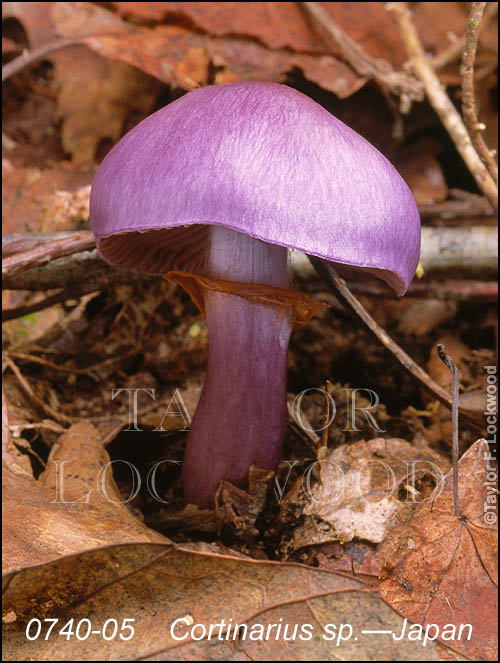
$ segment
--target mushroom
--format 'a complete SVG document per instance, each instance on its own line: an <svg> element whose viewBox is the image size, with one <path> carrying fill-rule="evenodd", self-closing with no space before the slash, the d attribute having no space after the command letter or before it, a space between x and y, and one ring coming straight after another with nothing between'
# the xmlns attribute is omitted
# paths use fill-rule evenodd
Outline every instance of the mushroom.
<svg viewBox="0 0 500 663"><path fill-rule="evenodd" d="M90 207L91 222L101 256L107 261L134 270L162 274L181 283L206 315L209 337L209 356L205 382L188 437L182 472L185 498L201 507L211 507L221 478L245 486L251 465L274 470L280 458L286 423L286 381L287 351L293 324L303 324L322 304L290 287L288 249L297 249L335 263L338 273L349 278L375 277L386 281L402 296L416 271L420 249L420 220L411 191L389 161L367 141L304 94L284 85L264 82L237 82L194 90L148 117L119 141L103 160L93 180Z"/></svg>

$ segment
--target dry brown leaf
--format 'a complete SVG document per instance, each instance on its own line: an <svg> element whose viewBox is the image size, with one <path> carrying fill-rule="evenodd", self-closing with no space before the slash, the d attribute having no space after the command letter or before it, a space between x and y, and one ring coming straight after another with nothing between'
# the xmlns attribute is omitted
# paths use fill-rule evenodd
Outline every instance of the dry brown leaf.
<svg viewBox="0 0 500 663"><path fill-rule="evenodd" d="M365 590L357 580L300 565L253 561L219 554L200 553L157 544L128 544L86 552L7 576L4 598L4 660L25 660L35 655L37 660L134 660L148 658L152 660L219 660L222 656L240 660L353 660L416 660L438 660L435 644L396 642L387 634L378 636L362 634L361 630L373 628L401 632L403 620L378 598ZM120 629L124 619L134 619L135 636L126 642L118 637L106 640L100 635L93 635L84 640L59 636L56 631L71 618L75 629L80 620L89 618L93 630L101 631L107 619L117 620ZM58 626L47 640L40 636L35 643L28 641L25 634L26 625L33 616L39 619L59 618ZM288 642L283 638L284 624L288 624L288 634L293 634L294 623L311 633L311 639ZM195 638L203 638L204 629L223 621L226 625L219 640L216 627L211 640L192 641L191 626ZM332 624L337 630L342 623L351 625L353 635L338 646ZM252 637L243 638L244 627L235 631L234 626L247 624ZM350 630L346 625L342 633L345 639ZM273 626L266 640L266 628ZM280 637L275 638L280 623Z"/></svg>
<svg viewBox="0 0 500 663"><path fill-rule="evenodd" d="M55 64L54 83L60 90L57 100L57 116L63 120L61 134L64 151L72 155L73 165L77 168L89 168L94 162L97 150L102 140L110 145L114 144L120 137L127 118L135 113L141 118L150 113L153 107L155 99L161 87L159 83L136 68L125 63L104 58L94 53L83 45L65 49L50 57Z"/></svg>
<svg viewBox="0 0 500 663"><path fill-rule="evenodd" d="M217 37L238 36L257 40L272 50L287 49L299 53L341 55L330 43L326 43L317 29L312 25L297 3L287 2L245 3L223 2L112 2L120 15L138 24L164 23L175 21L184 25L189 25ZM323 6L341 28L371 56L388 60L397 69L401 68L407 59L406 52L395 23L380 2L335 2L322 2ZM468 12L468 8L459 2L435 3L413 3L414 20L427 52L437 55L449 47L451 34L460 37L465 33ZM490 67L496 51L496 31L494 24L481 33L481 42L489 56ZM457 85L457 61L447 72L447 76Z"/></svg>
<svg viewBox="0 0 500 663"><path fill-rule="evenodd" d="M437 157L441 148L437 142L427 139L422 139L417 142L399 151L396 156L394 162L398 170L412 190L413 195L418 205L429 204L445 200L448 194L448 188L442 167Z"/></svg>
<svg viewBox="0 0 500 663"><path fill-rule="evenodd" d="M36 481L26 465L20 466L7 460L3 472L3 570L7 572L49 562L62 556L116 543L135 542L155 542L168 540L158 533L145 527L123 503L113 478L111 466L101 477L103 484L99 480L99 473L109 461L109 456L102 446L100 435L94 427L84 422L74 425L60 437L59 442L51 451L45 470Z"/></svg>
<svg viewBox="0 0 500 663"><path fill-rule="evenodd" d="M362 575L379 577L381 570L381 563L372 546L365 543L352 541L345 544L337 542L324 544L314 549L315 557L320 567L326 569L333 571L341 571L358 575Z"/></svg>
<svg viewBox="0 0 500 663"><path fill-rule="evenodd" d="M283 81L287 73L297 67L303 70L305 76L344 98L358 90L365 83L347 65L326 52L318 58L308 53L296 52L284 47L273 51L257 41L228 37L223 39L193 31L178 25L160 25L153 28L132 26L107 10L88 3L54 2L50 3L28 3L34 7L27 7L20 3L5 3L4 14L18 19L24 25L33 48L58 38L80 40L99 55L126 63L161 81L188 90L209 83L211 63L215 66L215 82L219 83L242 79ZM60 58L57 53L47 59Z"/></svg>
<svg viewBox="0 0 500 663"><path fill-rule="evenodd" d="M418 491L418 481L427 475L435 476L436 484L448 466L447 461L430 449L416 449L406 441L395 438L391 439L376 438L367 442L363 440L351 445L343 445L331 451L321 448L318 457L318 481L306 490L308 496L303 512L306 517L304 524L295 531L293 549L334 540L349 541L355 538L378 543L382 541L390 529L402 518L406 517L414 505L429 496ZM413 490L413 501L401 501L400 490Z"/></svg>
<svg viewBox="0 0 500 663"><path fill-rule="evenodd" d="M437 327L452 319L458 311L458 303L454 301L428 298L424 299L419 298L415 301L409 302L398 321L398 331L407 336L418 336L422 337L427 335Z"/></svg>
<svg viewBox="0 0 500 663"><path fill-rule="evenodd" d="M472 624L471 640L447 641L447 645L466 656L488 660L497 660L497 527L488 523L487 512L493 515L492 521L496 524L496 485L486 477L489 449L485 440L478 440L461 458L459 464L459 481L460 507L464 517L461 521L454 514L452 486L453 471L449 472L443 480L442 492L433 503L421 505L411 520L395 529L378 551L390 572L389 576L380 586L381 595L398 613L412 621L425 626L435 624L442 630L446 624Z"/></svg>
<svg viewBox="0 0 500 663"><path fill-rule="evenodd" d="M240 36L257 40L272 50L287 49L297 52L330 53L330 47L312 27L297 3L289 2L244 3L232 2L161 2L153 3L131 2L112 2L121 15L137 22L146 21L165 22L174 18L185 23L192 24L207 33L217 37ZM353 7L348 12L341 7L334 8L336 18L341 19L344 15L344 23L348 22L361 38L366 36L368 22L360 21L359 3L350 3ZM384 17L383 7L365 7L362 12L368 11L373 19L384 29L391 28L391 21ZM329 6L333 3L323 3ZM380 3L370 3L375 6Z"/></svg>
<svg viewBox="0 0 500 663"><path fill-rule="evenodd" d="M221 481L216 497L216 514L220 521L232 525L236 536L250 539L258 535L258 531L255 527L255 521L262 511L265 504L267 489L274 472L250 466L249 475L249 487L248 491L239 488L226 481Z"/></svg>
<svg viewBox="0 0 500 663"><path fill-rule="evenodd" d="M87 3L4 3L4 15L17 17L28 31L32 48L48 42L48 35L69 38L83 38L87 45L101 55L126 62L163 81L188 89L208 82L210 56L216 68L223 67L216 75L217 83L244 77L279 80L294 67L301 67L306 77L343 98L355 92L365 81L337 59L340 53L330 43L325 44L316 27L312 26L296 3L112 3L123 15L140 24L132 26L111 12ZM395 24L381 3L324 3L324 7L349 37L361 45L370 56L387 60L398 70L406 60L406 52ZM450 47L450 33L461 37L465 30L468 12L463 3L415 3L414 18L427 52L438 54ZM493 22L481 35L479 78L489 73L496 65L496 27ZM456 61L442 73L447 82L457 84L458 65ZM157 21L175 24L146 27Z"/></svg>

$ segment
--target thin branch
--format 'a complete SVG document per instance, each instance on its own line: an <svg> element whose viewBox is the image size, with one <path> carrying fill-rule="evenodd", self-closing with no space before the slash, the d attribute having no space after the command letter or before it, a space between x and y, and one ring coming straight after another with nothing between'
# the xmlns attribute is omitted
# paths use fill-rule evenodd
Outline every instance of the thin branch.
<svg viewBox="0 0 500 663"><path fill-rule="evenodd" d="M454 280L441 280L435 279L431 281L416 281L411 284L405 296L407 298L430 298L445 301L470 301L487 303L488 302L494 303L498 301L498 281ZM355 282L349 284L349 288L354 294L374 297L398 300L399 298L389 287L380 281L367 283Z"/></svg>
<svg viewBox="0 0 500 663"><path fill-rule="evenodd" d="M51 42L31 51L26 51L21 55L11 61L2 67L2 82L4 82L13 75L18 73L23 69L46 57L56 51L71 46L82 45L82 40L59 40L61 41Z"/></svg>
<svg viewBox="0 0 500 663"><path fill-rule="evenodd" d="M92 289L87 292L86 290L76 292L65 289L61 292L59 292L40 301L30 304L13 308L3 309L2 312L2 322L5 322L32 314L50 307L70 299L77 299L85 294L88 294L94 290Z"/></svg>
<svg viewBox="0 0 500 663"><path fill-rule="evenodd" d="M431 104L447 130L457 149L479 186L494 208L498 210L498 187L476 152L462 119L460 115L448 97L445 90L425 53L416 29L411 18L411 13L404 2L386 2L386 8L391 11L397 22L410 59L410 64L415 74L422 82L426 93Z"/></svg>
<svg viewBox="0 0 500 663"><path fill-rule="evenodd" d="M486 197L457 189L449 189L449 200L441 202L418 205L419 212L422 219L433 218L439 217L445 219L449 219L475 217L494 217L495 213Z"/></svg>
<svg viewBox="0 0 500 663"><path fill-rule="evenodd" d="M95 248L95 241L92 231L84 231L68 237L57 239L50 243L45 243L23 252L12 255L4 259L2 263L2 277L11 277L21 272L31 268L41 266L57 258L63 257L74 253L78 251L83 251Z"/></svg>
<svg viewBox="0 0 500 663"><path fill-rule="evenodd" d="M411 357L391 339L385 330L375 321L347 287L344 280L339 277L332 265L314 256L308 256L314 267L321 277L332 289L341 302L359 318L376 338L380 342L385 346L420 384L435 398L451 410L453 402L448 392L432 379L421 367L417 365ZM460 411L476 426L483 412L461 406Z"/></svg>
<svg viewBox="0 0 500 663"><path fill-rule="evenodd" d="M56 411L35 394L31 387L21 373L19 369L13 361L8 355L4 355L4 362L11 370L22 388L32 401L50 417L62 425L66 426L70 425L74 422L65 415Z"/></svg>
<svg viewBox="0 0 500 663"><path fill-rule="evenodd" d="M486 2L473 2L467 25L466 40L460 71L462 88L462 113L473 144L479 156L494 180L498 185L498 166L492 153L486 144L481 133L486 127L478 122L474 84L474 69L479 33Z"/></svg>
<svg viewBox="0 0 500 663"><path fill-rule="evenodd" d="M346 62L362 77L375 80L383 88L401 98L401 112L408 113L413 101L422 101L424 97L423 88L419 80L404 72L395 71L390 62L379 58L375 58L367 54L362 47L347 35L338 25L322 5L317 2L299 2L303 9L337 46Z"/></svg>
<svg viewBox="0 0 500 663"><path fill-rule="evenodd" d="M460 38L452 33L450 40L450 45L443 51L434 57L431 62L432 65L435 70L439 70L459 59L461 57L466 44L466 36L461 34ZM487 4L484 14L484 17L482 22L483 30L486 30L498 13L498 2L491 2Z"/></svg>
<svg viewBox="0 0 500 663"><path fill-rule="evenodd" d="M111 284L124 284L154 282L159 276L137 271L132 271L110 265L98 257L97 249L81 251L79 243L82 233L68 232L63 235L67 243L63 244L66 255L61 257L60 233L34 234L7 234L2 237L4 262L17 261L19 255L24 260L26 254L37 249L43 256L50 255L52 260L41 268L37 266L4 278L2 284L2 289L42 291L59 289L69 291L71 296L78 296L102 289ZM488 226L460 227L444 227L424 226L422 230L422 264L425 271L459 268L463 274L471 273L480 278L496 273L498 264L497 243L497 228ZM55 295L54 303L64 300L64 293ZM299 254L293 252L292 263L295 269ZM481 201L486 202L482 197L474 196ZM45 307L40 302L38 310ZM304 258L301 263L309 264Z"/></svg>
<svg viewBox="0 0 500 663"><path fill-rule="evenodd" d="M459 442L458 416L459 414L459 374L456 366L450 357L445 352L445 346L442 344L437 344L437 351L440 358L449 369L452 375L452 455L453 477L453 487L454 507L456 518L462 518L459 501L458 478Z"/></svg>

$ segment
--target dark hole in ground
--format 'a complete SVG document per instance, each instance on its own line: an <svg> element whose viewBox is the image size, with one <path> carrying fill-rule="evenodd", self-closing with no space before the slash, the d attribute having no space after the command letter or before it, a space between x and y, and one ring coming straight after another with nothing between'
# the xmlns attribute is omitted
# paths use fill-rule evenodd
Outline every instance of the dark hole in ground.
<svg viewBox="0 0 500 663"><path fill-rule="evenodd" d="M19 452L27 455L30 461L31 466L34 478L37 479L45 469L45 465L49 456L50 448L44 441L40 432L33 429L24 429L21 433L21 438L27 441L33 453L30 453L28 449L24 446L16 443L15 439L13 440L15 445Z"/></svg>
<svg viewBox="0 0 500 663"><path fill-rule="evenodd" d="M131 506L139 508L145 517L159 508L170 505L174 496L178 499L181 492L178 485L183 449L184 433L168 433L145 429L138 431L124 429L107 447L112 463L114 477L124 501Z"/></svg>

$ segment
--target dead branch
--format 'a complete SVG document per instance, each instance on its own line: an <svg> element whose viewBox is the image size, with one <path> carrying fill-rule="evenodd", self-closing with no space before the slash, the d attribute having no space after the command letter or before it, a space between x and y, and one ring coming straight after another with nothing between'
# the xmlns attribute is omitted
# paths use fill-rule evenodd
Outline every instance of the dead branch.
<svg viewBox="0 0 500 663"><path fill-rule="evenodd" d="M4 358L5 365L11 369L18 382L23 390L36 405L40 408L50 417L62 425L71 425L73 421L63 414L56 411L52 408L39 397L35 393L14 362L7 354Z"/></svg>
<svg viewBox="0 0 500 663"><path fill-rule="evenodd" d="M473 2L470 13L467 26L465 47L463 53L460 72L462 88L462 112L464 120L473 144L480 158L494 180L498 185L498 166L492 152L486 144L481 133L486 127L478 121L474 86L474 66L480 29L486 2Z"/></svg>
<svg viewBox="0 0 500 663"><path fill-rule="evenodd" d="M9 234L3 236L2 252L15 267L18 255L24 262L26 257L36 251L42 265L7 275L2 281L2 288L8 290L47 291L59 290L41 300L2 311L2 320L6 322L44 309L59 303L101 290L112 285L156 282L159 276L124 269L107 264L100 258L96 249L89 251L79 251L80 242L87 242L86 235L78 232L65 233ZM498 233L497 228L484 226L450 228L429 226L422 229L422 245L421 262L425 273L457 269L462 273L486 275L496 275L498 266L497 247ZM460 300L479 299L483 301L495 301L498 296L497 282L483 281L436 280L414 281L408 292L409 296ZM382 283L353 283L351 287L354 292L371 296L394 298L394 293ZM315 273L305 255L299 252L292 252L292 267L297 277L305 281ZM64 252L75 251L75 253L58 258L62 239L65 239Z"/></svg>
<svg viewBox="0 0 500 663"><path fill-rule="evenodd" d="M19 56L2 67L2 82L4 82L13 75L20 72L23 69L35 63L56 51L71 46L82 45L83 40L59 40L61 41L51 42L31 51L25 51Z"/></svg>
<svg viewBox="0 0 500 663"><path fill-rule="evenodd" d="M466 36L462 35L459 37L455 35L452 35L451 43L447 48L432 59L431 64L436 71L441 69L457 60L462 56L466 43ZM498 13L498 2L488 2L484 13L484 17L482 23L485 30Z"/></svg>
<svg viewBox="0 0 500 663"><path fill-rule="evenodd" d="M498 281L458 280L425 280L415 280L410 286L404 298L429 298L447 301L471 301L487 303L494 303L498 301ZM359 283L355 282L349 283L349 288L354 294L371 297L398 300L399 298L390 287L381 282ZM315 291L314 283L308 282L309 288ZM308 269L308 278L312 278Z"/></svg>
<svg viewBox="0 0 500 663"><path fill-rule="evenodd" d="M301 2L300 4L307 14L321 28L340 51L346 62L362 77L375 80L383 89L387 90L400 98L400 111L408 114L412 101L422 101L424 97L423 86L417 78L404 72L395 71L389 62L380 58L375 58L367 54L362 47L348 36L337 24L324 8L317 2Z"/></svg>
<svg viewBox="0 0 500 663"><path fill-rule="evenodd" d="M2 281L2 289L40 291L63 289L67 292L66 298L78 296L101 289L111 284L130 284L158 280L158 276L141 272L131 271L109 265L100 258L96 249L92 251L85 251L61 258L56 259L41 267L32 268L12 276L5 277Z"/></svg>
<svg viewBox="0 0 500 663"><path fill-rule="evenodd" d="M451 300L458 301L493 302L498 302L498 281L458 280L435 280L413 281L405 297L433 298L445 301ZM397 299L396 295L387 287L382 284L354 284L350 284L350 289L357 294Z"/></svg>
<svg viewBox="0 0 500 663"><path fill-rule="evenodd" d="M456 517L462 519L462 514L460 509L459 496L459 482L458 475L459 453L459 423L458 419L459 413L459 373L457 367L449 355L446 355L444 344L438 344L437 349L438 355L443 362L449 369L452 375L452 388L451 392L452 398L452 453L454 509Z"/></svg>
<svg viewBox="0 0 500 663"><path fill-rule="evenodd" d="M125 284L158 280L158 276L128 270L106 264L97 254L91 233L67 232L68 233L4 234L2 251L5 263L10 260L17 266L17 257L24 261L27 254L37 251L37 255L43 257L43 261L24 271L8 272L2 283L2 289L41 291L60 289L68 289L68 297L75 296L73 289L82 294L99 289L110 283ZM459 269L464 272L496 273L498 268L498 229L492 226L456 227L423 226L422 231L422 243L421 262L426 273L436 270ZM299 253L294 252L292 263L300 262ZM80 251L81 242L92 250ZM300 265L296 268L300 274L302 269Z"/></svg>
<svg viewBox="0 0 500 663"><path fill-rule="evenodd" d="M416 76L421 80L430 102L448 132L465 163L474 177L478 185L495 209L498 209L498 190L497 185L478 155L473 145L460 115L452 103L425 53L412 20L410 12L405 2L386 2L386 8L391 11L397 22L410 59L409 63Z"/></svg>
<svg viewBox="0 0 500 663"><path fill-rule="evenodd" d="M498 229L494 227L483 226L465 227L443 227L423 226L422 231L421 264L425 274L452 269L459 270L461 274L466 273L475 273L495 275L498 270ZM303 253L293 251L291 260L293 271L303 278L309 278L313 272ZM362 290L363 286L357 286L353 286Z"/></svg>
<svg viewBox="0 0 500 663"><path fill-rule="evenodd" d="M57 258L73 254L78 251L82 251L96 247L92 231L84 231L53 240L50 244L44 243L22 252L13 254L3 260L2 265L2 277L7 276L13 276L30 268L41 266Z"/></svg>
<svg viewBox="0 0 500 663"><path fill-rule="evenodd" d="M93 289L82 288L84 289L78 290L72 289L71 291L67 289L36 302L22 306L2 310L2 322L6 322L10 320L17 319L45 309L70 299L79 299L80 297L93 291Z"/></svg>
<svg viewBox="0 0 500 663"><path fill-rule="evenodd" d="M423 226L422 231L421 263L425 273L437 270L459 269L463 272L497 273L498 268L498 229L494 227L483 226L461 227L439 227Z"/></svg>
<svg viewBox="0 0 500 663"><path fill-rule="evenodd" d="M449 189L449 195L450 199L442 202L419 205L419 212L422 219L435 218L451 219L477 217L494 217L495 213L489 202L485 197L458 189Z"/></svg>
<svg viewBox="0 0 500 663"><path fill-rule="evenodd" d="M384 345L410 374L435 398L451 410L453 402L449 394L436 382L399 346L391 339L387 333L371 316L346 286L345 281L338 276L331 264L313 256L308 256L319 275L332 290L342 303L359 318L380 343ZM483 412L460 406L460 412L469 419L472 423L477 424Z"/></svg>

